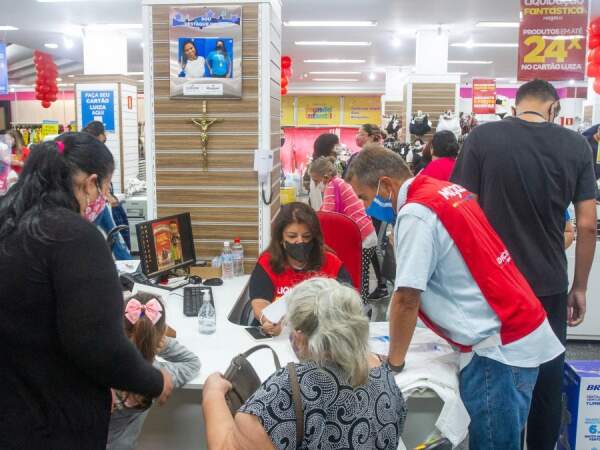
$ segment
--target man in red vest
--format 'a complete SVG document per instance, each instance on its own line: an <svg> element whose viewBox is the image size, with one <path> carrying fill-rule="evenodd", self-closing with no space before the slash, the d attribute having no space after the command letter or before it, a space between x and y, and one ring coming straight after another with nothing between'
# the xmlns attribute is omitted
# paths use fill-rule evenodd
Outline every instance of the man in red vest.
<svg viewBox="0 0 600 450"><path fill-rule="evenodd" d="M470 450L521 450L521 433L525 425L539 366L564 352L564 348L551 329L542 305L517 267L505 246L487 220L473 195L461 186L425 176L413 177L400 155L374 145L363 150L350 167L348 178L357 194L374 215L389 223L391 216L395 222L394 236L397 267L395 287L390 310L390 350L388 362L392 370L401 371L418 317L429 327L460 351L460 391L462 400L471 417L469 440Z"/></svg>

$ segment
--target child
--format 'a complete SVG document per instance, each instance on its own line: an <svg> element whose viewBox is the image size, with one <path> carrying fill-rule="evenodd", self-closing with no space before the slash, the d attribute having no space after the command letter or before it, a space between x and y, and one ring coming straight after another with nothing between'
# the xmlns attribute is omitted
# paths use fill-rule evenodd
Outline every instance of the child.
<svg viewBox="0 0 600 450"><path fill-rule="evenodd" d="M199 373L200 367L200 361L198 357L180 344L176 340L165 335L166 331L165 311L161 299L154 295L140 292L134 295L125 301L125 329L128 336L146 359L153 362L156 367L168 370L172 375L175 388L182 387ZM107 450L128 450L134 448L151 404L151 400L132 393L121 391L113 391L113 410L110 422L107 446ZM154 356L159 356L163 361L156 361Z"/></svg>

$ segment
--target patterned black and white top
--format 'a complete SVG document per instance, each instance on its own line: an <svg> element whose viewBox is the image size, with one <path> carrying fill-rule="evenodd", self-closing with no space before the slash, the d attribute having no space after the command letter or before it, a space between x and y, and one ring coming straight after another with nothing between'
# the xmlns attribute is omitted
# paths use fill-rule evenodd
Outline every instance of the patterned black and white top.
<svg viewBox="0 0 600 450"><path fill-rule="evenodd" d="M370 370L368 383L355 389L342 380L346 378L339 367L332 365L320 368L314 361L296 365L302 395L304 415L305 431L304 439L300 446L296 446L296 419L288 370L284 368L272 375L248 400L239 411L257 416L277 449L396 449L402 432L406 416L406 406L402 395L387 364Z"/></svg>

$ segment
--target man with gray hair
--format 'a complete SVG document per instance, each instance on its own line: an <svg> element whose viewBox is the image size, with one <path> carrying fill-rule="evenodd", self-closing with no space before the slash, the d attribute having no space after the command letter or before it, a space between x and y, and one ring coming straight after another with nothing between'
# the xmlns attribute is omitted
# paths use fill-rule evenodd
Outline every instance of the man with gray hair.
<svg viewBox="0 0 600 450"><path fill-rule="evenodd" d="M401 371L418 317L429 327L460 351L460 389L461 397L471 417L469 440L470 450L487 449L519 450L539 366L564 352L564 348L552 331L542 305L514 263L510 254L487 220L473 195L461 186L425 176L414 177L400 156L379 146L364 148L349 169L348 178L357 194L376 216L391 218L396 223L394 229L397 270L390 312L390 349L388 361L392 370Z"/></svg>

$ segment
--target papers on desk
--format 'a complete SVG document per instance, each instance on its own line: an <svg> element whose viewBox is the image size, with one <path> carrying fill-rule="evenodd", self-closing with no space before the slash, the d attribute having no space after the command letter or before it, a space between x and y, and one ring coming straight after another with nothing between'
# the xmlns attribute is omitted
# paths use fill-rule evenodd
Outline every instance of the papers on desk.
<svg viewBox="0 0 600 450"><path fill-rule="evenodd" d="M287 300L286 295L277 300L273 302L268 306L264 309L262 313L264 318L275 324L280 322L287 313Z"/></svg>
<svg viewBox="0 0 600 450"><path fill-rule="evenodd" d="M137 272L140 264L140 260L121 260L119 261L115 261L116 266L118 273L124 273L131 274Z"/></svg>

